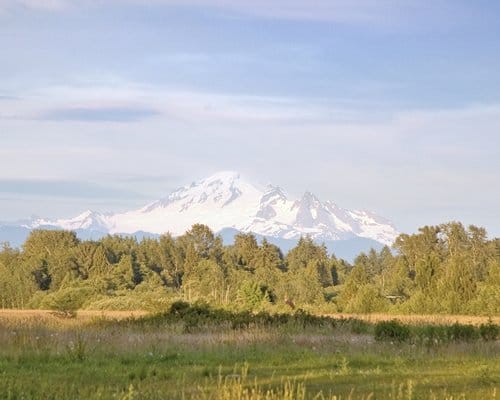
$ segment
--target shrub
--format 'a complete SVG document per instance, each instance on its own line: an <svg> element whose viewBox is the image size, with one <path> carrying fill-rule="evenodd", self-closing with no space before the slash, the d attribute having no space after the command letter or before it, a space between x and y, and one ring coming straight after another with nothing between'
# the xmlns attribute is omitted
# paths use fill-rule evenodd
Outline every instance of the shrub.
<svg viewBox="0 0 500 400"><path fill-rule="evenodd" d="M377 288L371 284L366 284L358 288L355 294L351 296L343 311L353 313L359 313L366 314L376 312L382 312L386 311L389 305L386 299L382 296Z"/></svg>
<svg viewBox="0 0 500 400"><path fill-rule="evenodd" d="M271 297L266 287L264 287L255 282L249 281L245 281L241 286L238 292L238 302L243 308L248 309L254 309L263 304L271 302Z"/></svg>
<svg viewBox="0 0 500 400"><path fill-rule="evenodd" d="M83 308L91 310L113 310L132 311L130 310L151 311L156 312L168 309L171 304L171 301L167 292L162 289L160 290L152 291L148 292L123 290L114 292L113 295L103 295L97 296L83 305Z"/></svg>
<svg viewBox="0 0 500 400"><path fill-rule="evenodd" d="M44 297L40 303L40 307L53 310L60 313L62 316L72 317L76 316L76 310L80 309L87 299L95 295L94 288L84 286L82 287L69 287L61 289Z"/></svg>
<svg viewBox="0 0 500 400"><path fill-rule="evenodd" d="M487 341L492 341L496 340L499 336L499 326L493 323L491 319L490 319L487 324L481 324L479 328L479 333L482 338Z"/></svg>
<svg viewBox="0 0 500 400"><path fill-rule="evenodd" d="M376 340L388 340L401 342L406 341L410 338L410 330L407 326L402 324L396 320L386 321L379 322L375 325L374 332Z"/></svg>
<svg viewBox="0 0 500 400"><path fill-rule="evenodd" d="M371 329L371 324L368 322L364 321L360 319L348 318L347 322L350 328L350 331L355 334L366 334L370 333Z"/></svg>
<svg viewBox="0 0 500 400"><path fill-rule="evenodd" d="M242 311L238 312L221 309L213 308L204 303L197 303L191 304L181 301L173 302L168 312L145 317L137 320L137 323L146 324L153 324L158 326L163 324L182 323L186 332L190 332L197 329L209 327L228 327L231 329L238 329L245 328L251 325L264 326L285 326L289 325L304 328L310 326L333 328L336 324L336 320L326 317L315 316L302 310L298 310L293 314L272 314L265 312L253 313L249 311Z"/></svg>
<svg viewBox="0 0 500 400"><path fill-rule="evenodd" d="M415 335L420 342L428 344L435 344L444 342L448 341L448 334L446 326L436 325L421 325L415 327L414 330Z"/></svg>
<svg viewBox="0 0 500 400"><path fill-rule="evenodd" d="M471 325L466 325L460 324L457 322L452 325L447 327L448 337L449 340L460 341L460 340L465 341L471 341L479 338L479 332Z"/></svg>
<svg viewBox="0 0 500 400"><path fill-rule="evenodd" d="M180 315L190 308L190 304L186 302L182 301L177 301L173 303L172 302L169 312L174 315Z"/></svg>
<svg viewBox="0 0 500 400"><path fill-rule="evenodd" d="M434 344L452 341L473 341L481 338L484 340L496 340L498 336L499 327L490 321L488 324L483 324L478 327L471 325L455 323L452 325L423 325L415 327L413 330L417 339L423 343Z"/></svg>
<svg viewBox="0 0 500 400"><path fill-rule="evenodd" d="M333 320L335 325L336 326L348 332L356 334L367 334L372 333L372 324L366 321L360 319L354 318L343 318L339 319Z"/></svg>

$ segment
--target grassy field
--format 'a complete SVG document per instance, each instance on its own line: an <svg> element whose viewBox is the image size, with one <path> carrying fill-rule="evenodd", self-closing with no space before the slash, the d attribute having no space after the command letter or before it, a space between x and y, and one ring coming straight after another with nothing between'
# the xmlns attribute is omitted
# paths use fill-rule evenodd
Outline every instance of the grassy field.
<svg viewBox="0 0 500 400"><path fill-rule="evenodd" d="M452 324L456 322L463 324L467 324L478 325L486 323L491 320L494 324L500 325L500 317L473 316L469 315L407 315L385 314L376 313L368 314L351 314L337 313L339 314L327 315L332 318L354 318L369 322L389 321L390 320L396 319L405 323L412 324L419 324L423 323L436 324Z"/></svg>
<svg viewBox="0 0 500 400"><path fill-rule="evenodd" d="M226 324L206 324L187 331L183 321L162 321L161 317L150 320L133 313L81 313L75 318L65 318L46 312L5 312L0 312L0 399L19 399L296 399L495 399L500 382L499 341L484 341L406 342L378 341L374 339L372 325L351 320L334 327L320 324L305 325L292 320L280 325L250 325L237 329Z"/></svg>
<svg viewBox="0 0 500 400"><path fill-rule="evenodd" d="M409 324L427 323L436 324L449 324L456 323L478 325L486 323L491 320L495 324L500 325L500 317L494 316L490 317L482 316L460 315L404 315L373 313L371 314L358 314L339 313L335 314L322 314L325 316L335 319L347 319L351 318L371 322L387 321L396 319ZM0 322L13 321L17 320L23 322L31 318L40 322L50 323L50 321L56 321L61 324L61 315L57 311L51 310L8 309L0 309ZM145 316L149 314L147 311L121 311L91 310L80 310L76 312L77 319L67 319L66 322L80 324L83 322L91 322L95 320L120 320Z"/></svg>

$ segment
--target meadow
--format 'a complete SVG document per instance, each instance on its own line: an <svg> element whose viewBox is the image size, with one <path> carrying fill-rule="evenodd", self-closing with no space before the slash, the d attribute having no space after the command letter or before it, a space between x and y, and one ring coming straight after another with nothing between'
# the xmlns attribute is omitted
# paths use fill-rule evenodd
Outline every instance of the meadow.
<svg viewBox="0 0 500 400"><path fill-rule="evenodd" d="M200 307L178 304L167 313L153 315L124 312L84 312L71 319L53 312L33 311L5 311L0 313L0 399L291 399L496 399L500 381L499 345L497 321L477 320L475 326L466 322L437 324L437 317L417 321L391 322L392 316L378 316L376 322L348 316L318 317L299 312L294 315L236 314Z"/></svg>

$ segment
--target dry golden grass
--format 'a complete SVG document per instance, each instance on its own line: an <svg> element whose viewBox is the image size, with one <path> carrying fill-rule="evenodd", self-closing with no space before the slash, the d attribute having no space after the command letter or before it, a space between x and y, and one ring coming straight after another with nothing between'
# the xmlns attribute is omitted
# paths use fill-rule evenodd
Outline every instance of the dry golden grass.
<svg viewBox="0 0 500 400"><path fill-rule="evenodd" d="M182 322L157 325L124 322L117 320L148 314L144 312L122 312L82 311L74 318L65 318L46 310L0 310L0 398L53 398L150 399L261 400L349 399L364 400L379 398L390 399L479 400L495 398L498 381L498 342L486 341L436 343L430 352L428 345L398 344L375 341L372 335L352 332L346 323L335 328L287 326L251 326L242 330L216 326L187 333ZM248 369L239 369L244 361L252 363ZM443 318L435 316L426 322L440 322ZM378 315L377 318L392 319L395 315ZM355 317L351 315L333 315L332 317ZM408 393L415 389L414 397Z"/></svg>
<svg viewBox="0 0 500 400"><path fill-rule="evenodd" d="M500 317L496 316L492 317L482 316L460 315L403 315L378 313L368 314L359 314L337 313L335 314L321 314L324 316L336 319L344 319L351 318L371 322L388 321L396 319L409 324L419 324L423 323L436 324L452 324L457 322L461 324L471 324L476 326L486 323L490 320L495 324L500 325ZM0 309L0 322L5 321L13 322L23 320L44 320L48 322L55 321L59 322L63 319L62 314L51 310L30 310L8 309ZM80 323L91 322L97 319L118 320L141 317L150 314L146 311L113 311L91 310L79 310L76 314L76 318L68 319L74 323Z"/></svg>
<svg viewBox="0 0 500 400"><path fill-rule="evenodd" d="M487 323L491 320L494 324L500 324L500 317L475 316L465 315L408 315L386 314L379 313L367 314L354 314L340 313L338 314L325 314L324 316L338 319L347 318L351 318L363 320L369 322L389 321L396 319L408 324L420 324L424 323L440 325L441 324L445 325L452 324L457 322L461 324L471 324L476 326Z"/></svg>
<svg viewBox="0 0 500 400"><path fill-rule="evenodd" d="M100 317L98 318L121 319L144 316L149 313L146 311L113 311L91 310L81 310L77 312L77 318L84 319ZM50 310L32 310L22 309L24 310L16 309L0 309L0 318L10 318L42 316L54 316L57 312Z"/></svg>
<svg viewBox="0 0 500 400"><path fill-rule="evenodd" d="M25 325L42 324L46 326L57 327L75 327L91 323L99 319L110 320L121 320L129 318L137 318L148 314L148 312L142 311L105 311L79 310L74 318L68 318L65 314L50 310L30 310L8 309L0 309L0 324L13 325Z"/></svg>

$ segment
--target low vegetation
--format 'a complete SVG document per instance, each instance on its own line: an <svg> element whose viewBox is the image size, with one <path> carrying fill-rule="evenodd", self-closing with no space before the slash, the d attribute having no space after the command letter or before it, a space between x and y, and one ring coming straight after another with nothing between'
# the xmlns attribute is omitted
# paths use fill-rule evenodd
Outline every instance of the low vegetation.
<svg viewBox="0 0 500 400"><path fill-rule="evenodd" d="M69 318L47 313L17 317L0 317L0 398L13 399L242 399L406 399L494 399L500 382L498 327L492 322L477 326L463 324L443 325L422 324L410 325L395 321L371 323L355 319L338 319L314 316L302 311L276 315L244 312L232 313L202 304L175 303L164 313L117 319L102 316Z"/></svg>
<svg viewBox="0 0 500 400"><path fill-rule="evenodd" d="M380 399L479 400L496 398L499 383L500 239L488 240L483 229L452 223L422 228L417 235L400 235L392 250L388 248L359 255L352 265L327 253L326 248L305 237L286 255L266 240L259 244L252 234L237 234L234 245L226 245L205 226L197 225L180 238L164 235L157 240L110 236L97 241L80 241L73 232L34 230L20 250L5 245L0 252L0 324L0 399L212 399L217 400Z"/></svg>

